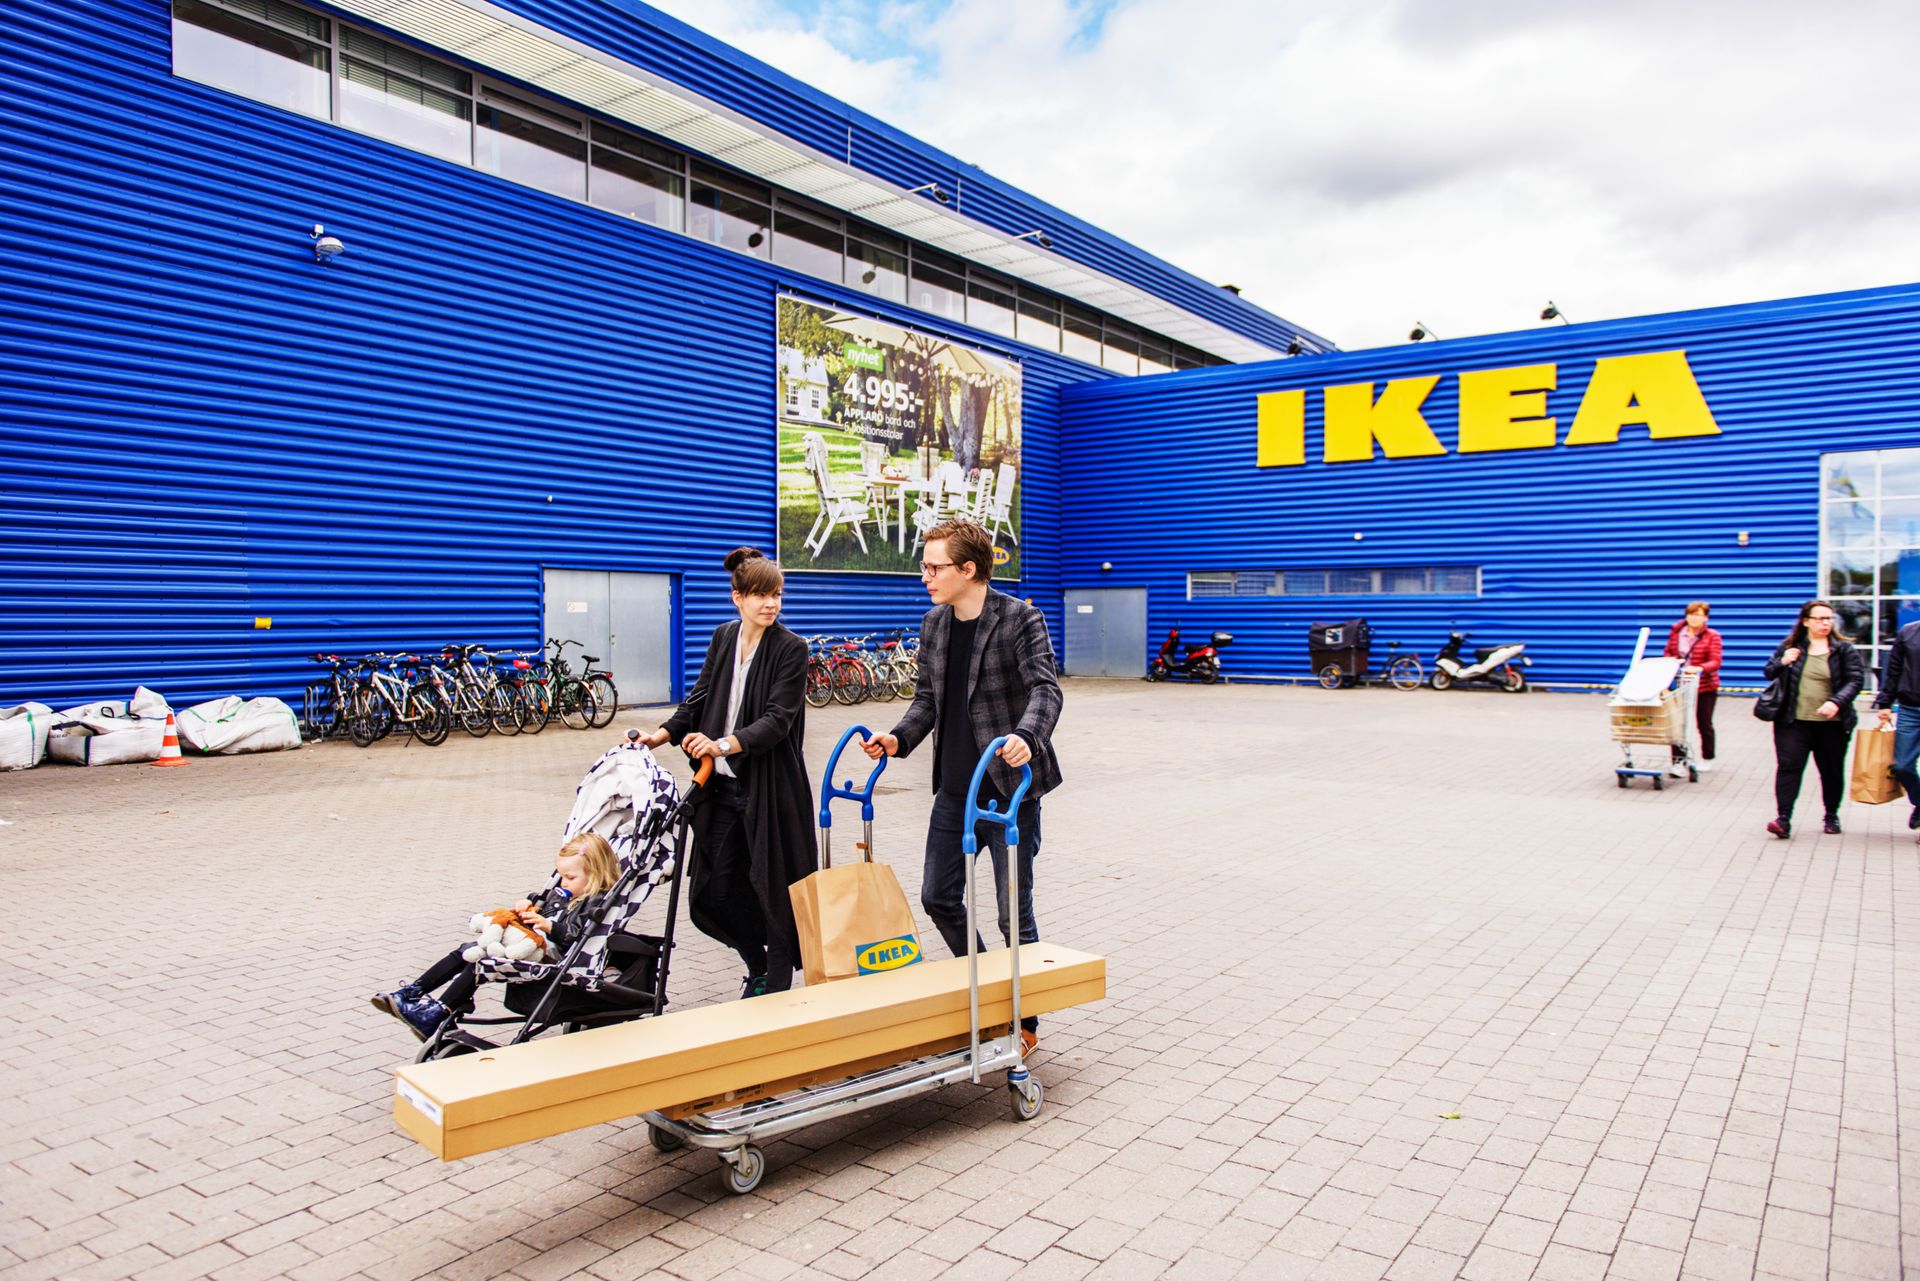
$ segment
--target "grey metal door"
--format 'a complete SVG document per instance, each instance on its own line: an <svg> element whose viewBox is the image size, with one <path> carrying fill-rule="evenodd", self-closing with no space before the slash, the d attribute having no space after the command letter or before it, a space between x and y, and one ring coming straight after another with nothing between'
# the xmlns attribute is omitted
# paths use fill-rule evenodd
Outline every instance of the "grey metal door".
<svg viewBox="0 0 1920 1281"><path fill-rule="evenodd" d="M582 649L568 648L569 659L577 664L581 653L595 655L612 675L624 704L667 702L671 695L670 674L671 577L667 575L549 568L544 573L544 636L578 642Z"/></svg>
<svg viewBox="0 0 1920 1281"><path fill-rule="evenodd" d="M672 583L669 575L615 572L608 574L610 609L610 669L624 704L663 703L671 699L670 666L672 606Z"/></svg>
<svg viewBox="0 0 1920 1281"><path fill-rule="evenodd" d="M1069 590L1066 594L1066 674L1077 676L1110 677L1137 677L1144 674L1146 666L1147 589L1143 588Z"/></svg>

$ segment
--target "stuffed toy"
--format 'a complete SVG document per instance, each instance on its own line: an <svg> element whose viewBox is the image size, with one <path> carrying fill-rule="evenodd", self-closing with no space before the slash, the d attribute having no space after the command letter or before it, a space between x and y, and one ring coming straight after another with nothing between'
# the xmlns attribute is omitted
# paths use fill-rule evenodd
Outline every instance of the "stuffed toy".
<svg viewBox="0 0 1920 1281"><path fill-rule="evenodd" d="M469 925L478 937L462 951L463 958L471 964L487 957L517 961L538 961L543 959L548 949L548 941L545 933L527 924L514 909L499 909L473 916Z"/></svg>

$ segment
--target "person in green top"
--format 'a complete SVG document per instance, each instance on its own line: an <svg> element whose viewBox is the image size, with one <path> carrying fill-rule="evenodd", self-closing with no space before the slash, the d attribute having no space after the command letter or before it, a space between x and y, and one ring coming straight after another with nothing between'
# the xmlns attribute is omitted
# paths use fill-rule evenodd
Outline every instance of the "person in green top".
<svg viewBox="0 0 1920 1281"><path fill-rule="evenodd" d="M1766 825L1766 831L1783 840L1791 835L1791 817L1810 755L1818 768L1825 811L1823 831L1829 835L1841 833L1838 811L1845 784L1845 751L1858 718L1852 703L1864 687L1865 663L1856 647L1835 632L1836 613L1828 601L1814 600L1803 605L1793 630L1777 649L1765 668L1766 678L1783 682L1783 701L1773 728L1776 763L1775 789L1777 816Z"/></svg>

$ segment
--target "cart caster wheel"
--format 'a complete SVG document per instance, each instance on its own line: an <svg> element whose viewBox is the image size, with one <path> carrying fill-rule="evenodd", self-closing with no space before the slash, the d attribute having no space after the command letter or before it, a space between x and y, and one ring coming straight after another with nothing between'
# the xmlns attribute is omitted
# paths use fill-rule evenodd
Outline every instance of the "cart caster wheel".
<svg viewBox="0 0 1920 1281"><path fill-rule="evenodd" d="M1629 786L1629 780L1627 776L1622 774L1616 774L1616 780L1618 787L1624 789Z"/></svg>
<svg viewBox="0 0 1920 1281"><path fill-rule="evenodd" d="M1665 780L1663 776L1657 775L1652 780L1654 789L1657 791L1664 790Z"/></svg>
<svg viewBox="0 0 1920 1281"><path fill-rule="evenodd" d="M765 1163L763 1155L757 1147L749 1145L740 1150L736 1162L730 1160L724 1164L723 1175L727 1189L733 1194L742 1195L750 1193L758 1187L765 1172Z"/></svg>
<svg viewBox="0 0 1920 1281"><path fill-rule="evenodd" d="M1044 1100L1044 1089L1038 1078L1030 1075L1023 1084L1009 1084L1014 1116L1017 1121L1030 1121L1038 1115Z"/></svg>
<svg viewBox="0 0 1920 1281"><path fill-rule="evenodd" d="M1699 778L1699 771L1695 768L1689 766L1688 776L1690 782L1697 782Z"/></svg>
<svg viewBox="0 0 1920 1281"><path fill-rule="evenodd" d="M685 1138L679 1134L661 1127L648 1124L650 1143L657 1152L668 1153L676 1151L685 1146Z"/></svg>

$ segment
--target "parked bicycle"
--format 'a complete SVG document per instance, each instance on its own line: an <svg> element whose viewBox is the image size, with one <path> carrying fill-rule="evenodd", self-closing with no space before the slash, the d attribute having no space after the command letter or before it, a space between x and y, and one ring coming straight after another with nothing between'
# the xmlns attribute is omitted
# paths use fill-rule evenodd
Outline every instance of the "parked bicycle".
<svg viewBox="0 0 1920 1281"><path fill-rule="evenodd" d="M388 734L398 725L406 725L417 741L432 747L444 741L452 725L432 678L422 679L417 675L422 662L416 654L376 654L367 656L366 681L354 689L348 720L349 735L356 745L364 748Z"/></svg>
<svg viewBox="0 0 1920 1281"><path fill-rule="evenodd" d="M549 703L547 715L558 717L571 728L581 729L609 724L617 708L617 694L610 675L592 670L590 665L599 661L598 656L581 655L587 670L577 674L563 655L567 646L580 646L579 642L550 637L546 645L553 652L534 668L535 675L545 684ZM604 708L599 691L606 690Z"/></svg>
<svg viewBox="0 0 1920 1281"><path fill-rule="evenodd" d="M301 723L303 737L310 741L323 741L347 734L347 715L357 683L356 674L361 665L361 661L345 659L337 654L313 654L310 661L329 668L326 678L308 684L304 690Z"/></svg>

